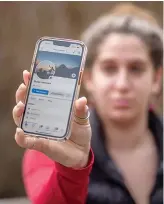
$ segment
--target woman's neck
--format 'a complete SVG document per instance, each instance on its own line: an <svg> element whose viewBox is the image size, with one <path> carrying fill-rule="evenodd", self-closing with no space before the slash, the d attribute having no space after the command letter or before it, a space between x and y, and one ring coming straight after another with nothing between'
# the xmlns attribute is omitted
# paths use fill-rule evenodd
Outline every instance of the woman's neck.
<svg viewBox="0 0 164 204"><path fill-rule="evenodd" d="M144 115L134 119L134 120L129 121L129 123L123 124L112 121L108 121L108 123L104 123L104 127L106 138L105 137L107 147L109 148L128 151L129 150L136 148L145 141L145 140L150 134L148 127L148 114L144 114Z"/></svg>

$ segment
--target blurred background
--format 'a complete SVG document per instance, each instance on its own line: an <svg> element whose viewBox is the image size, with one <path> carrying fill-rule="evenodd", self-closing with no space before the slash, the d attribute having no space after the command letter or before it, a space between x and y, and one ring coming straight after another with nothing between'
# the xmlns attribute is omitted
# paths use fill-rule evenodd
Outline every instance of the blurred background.
<svg viewBox="0 0 164 204"><path fill-rule="evenodd" d="M22 71L25 69L29 70L33 54L34 47L37 39L43 36L51 36L78 39L82 31L94 20L99 16L106 12L110 12L110 9L120 2L78 2L73 2L0 2L0 83L0 168L0 204L14 203L18 204L19 203L23 204L28 203L25 199L21 200L9 199L15 197L24 197L25 195L22 179L21 170L21 165L23 153L24 150L17 146L14 140L15 128L12 118L12 109L15 104L15 92L20 83L22 83ZM133 3L143 8L148 9L153 12L161 25L163 25L163 2L147 1L137 2L133 1ZM162 114L162 93L155 101L156 105L156 111L160 114ZM82 87L81 94L86 95L85 91Z"/></svg>

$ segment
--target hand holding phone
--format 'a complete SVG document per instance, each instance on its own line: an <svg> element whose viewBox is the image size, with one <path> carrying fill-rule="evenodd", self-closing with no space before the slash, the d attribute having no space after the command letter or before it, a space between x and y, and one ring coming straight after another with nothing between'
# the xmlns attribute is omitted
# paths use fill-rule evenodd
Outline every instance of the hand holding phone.
<svg viewBox="0 0 164 204"><path fill-rule="evenodd" d="M31 73L24 71L23 74L24 84L21 84L16 93L16 105L13 110L13 117L15 122L18 127L16 131L15 138L18 145L24 148L34 149L38 151L42 152L52 159L68 167L77 168L83 167L87 164L90 150L91 130L88 117L87 101L85 97L77 100L81 82L81 78L84 67L86 52L86 47L82 42L78 41L63 39L52 38L46 37L39 40L36 45L31 67Z"/></svg>
<svg viewBox="0 0 164 204"><path fill-rule="evenodd" d="M88 160L90 148L91 133L91 129L90 124L88 119L82 124L77 123L73 117L71 133L69 139L65 140L64 142L60 142L40 137L34 137L27 134L25 135L23 130L21 128L17 128L15 135L15 139L18 145L23 148L32 149L39 151L45 154L50 158L55 161L67 167L78 168L86 167ZM24 83L20 85L16 93L16 101L17 105L13 108L13 117L16 124L18 126L20 122L21 117L24 111L25 106L24 101L25 103L25 97L27 90L27 85L31 74L27 71L23 72ZM75 101L75 114L79 117L85 117L87 113L87 101L85 97L83 97Z"/></svg>

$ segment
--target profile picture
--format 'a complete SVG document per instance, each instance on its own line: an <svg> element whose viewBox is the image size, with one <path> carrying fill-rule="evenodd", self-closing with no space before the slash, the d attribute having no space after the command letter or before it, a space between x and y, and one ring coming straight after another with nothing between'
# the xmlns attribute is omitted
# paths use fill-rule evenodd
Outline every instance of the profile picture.
<svg viewBox="0 0 164 204"><path fill-rule="evenodd" d="M36 65L35 72L39 78L44 79L51 79L55 74L56 68L55 64L50 61L46 60L40 62L38 61L37 60Z"/></svg>

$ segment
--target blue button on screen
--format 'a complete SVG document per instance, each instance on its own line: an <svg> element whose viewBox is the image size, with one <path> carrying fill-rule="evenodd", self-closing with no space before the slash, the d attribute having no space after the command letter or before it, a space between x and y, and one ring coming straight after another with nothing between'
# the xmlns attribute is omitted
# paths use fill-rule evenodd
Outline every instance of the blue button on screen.
<svg viewBox="0 0 164 204"><path fill-rule="evenodd" d="M38 89L33 88L32 91L32 93L39 94L48 95L49 91L48 90Z"/></svg>

